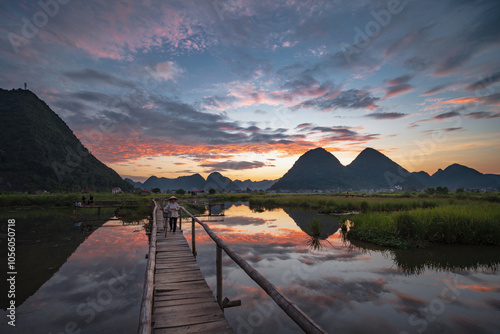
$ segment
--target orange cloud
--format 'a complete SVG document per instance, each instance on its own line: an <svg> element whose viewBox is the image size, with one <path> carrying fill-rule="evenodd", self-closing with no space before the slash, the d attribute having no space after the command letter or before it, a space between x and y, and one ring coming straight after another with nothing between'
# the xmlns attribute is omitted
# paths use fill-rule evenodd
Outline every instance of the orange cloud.
<svg viewBox="0 0 500 334"><path fill-rule="evenodd" d="M449 100L438 102L440 104L469 104L476 103L480 101L480 98L478 97L462 97L464 98L460 98Z"/></svg>
<svg viewBox="0 0 500 334"><path fill-rule="evenodd" d="M457 287L461 289L465 289L470 290L481 292L488 292L499 293L500 291L500 286L496 285L494 286L474 285L458 285Z"/></svg>
<svg viewBox="0 0 500 334"><path fill-rule="evenodd" d="M92 138L88 138L81 132L75 132L75 134L89 150L93 154L100 160L107 163L118 163L153 156L190 156L194 157L199 156L210 156L215 159L219 157L230 157L234 155L243 153L264 154L277 151L287 156L299 155L312 148L317 146L316 143L303 140L269 143L229 144L214 145L199 143L176 143L169 141L161 140L157 138L140 133L131 134L130 132L122 136L115 134Z"/></svg>

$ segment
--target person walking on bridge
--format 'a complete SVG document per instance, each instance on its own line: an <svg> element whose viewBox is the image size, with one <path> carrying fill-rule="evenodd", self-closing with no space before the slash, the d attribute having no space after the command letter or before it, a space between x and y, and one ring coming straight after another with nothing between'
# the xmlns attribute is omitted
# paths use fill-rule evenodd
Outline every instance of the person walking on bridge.
<svg viewBox="0 0 500 334"><path fill-rule="evenodd" d="M168 200L167 204L164 208L164 212L170 213L169 214L169 219L170 231L175 233L176 229L177 221L177 219L179 215L179 211L180 207L178 203L178 198L174 197L176 196L171 196Z"/></svg>

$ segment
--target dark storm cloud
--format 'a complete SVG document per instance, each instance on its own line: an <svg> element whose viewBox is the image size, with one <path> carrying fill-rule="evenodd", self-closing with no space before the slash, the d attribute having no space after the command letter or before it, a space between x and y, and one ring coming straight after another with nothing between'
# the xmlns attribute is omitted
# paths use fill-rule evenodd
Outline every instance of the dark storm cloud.
<svg viewBox="0 0 500 334"><path fill-rule="evenodd" d="M482 103L488 105L493 104L491 105L499 104L500 102L500 93L495 93L493 94L492 94L480 97L479 100Z"/></svg>
<svg viewBox="0 0 500 334"><path fill-rule="evenodd" d="M386 93L385 97L389 97L404 93L409 91L413 89L412 85L408 83L413 77L413 76L408 74L392 79L383 81L389 86L386 89Z"/></svg>
<svg viewBox="0 0 500 334"><path fill-rule="evenodd" d="M260 168L268 165L264 163L259 161L222 161L224 162L219 162L200 164L200 166L207 169L207 172L218 172L230 170L244 170Z"/></svg>
<svg viewBox="0 0 500 334"><path fill-rule="evenodd" d="M443 85L438 85L433 87L422 94L424 96L434 95L435 94L445 89L451 85L449 84L441 84Z"/></svg>
<svg viewBox="0 0 500 334"><path fill-rule="evenodd" d="M53 106L64 110L70 115L76 115L76 114L80 115L79 118L83 114L88 110L91 108L85 105L85 104L78 101L66 99L58 99L52 103Z"/></svg>
<svg viewBox="0 0 500 334"><path fill-rule="evenodd" d="M413 77L413 76L407 74L393 79L388 80L384 81L389 84L391 86L401 85L409 82Z"/></svg>
<svg viewBox="0 0 500 334"><path fill-rule="evenodd" d="M358 129L354 127L344 126L323 127L321 126L314 126L312 127L303 127L298 131L305 132L309 134L320 134L324 136L320 140L328 142L341 141L364 142L379 139L381 134L365 134L358 132Z"/></svg>
<svg viewBox="0 0 500 334"><path fill-rule="evenodd" d="M356 89L349 89L351 90L344 91L339 94L326 94L320 97L304 101L292 107L292 110L297 110L305 108L312 108L325 111L328 110L334 110L339 108L350 109L371 109L377 107L376 102L381 99L373 96L370 92Z"/></svg>
<svg viewBox="0 0 500 334"><path fill-rule="evenodd" d="M466 109L464 105L451 111L439 114L435 116L410 123L407 128L414 128L419 126L419 123L429 122L436 121L440 121L460 116L462 116L461 111Z"/></svg>
<svg viewBox="0 0 500 334"><path fill-rule="evenodd" d="M128 133L144 134L164 140L169 140L186 143L198 143L218 145L243 143L252 144L271 144L275 143L290 144L295 142L295 138L287 134L287 129L282 128L272 129L262 129L255 125L241 126L239 122L231 121L224 116L203 112L188 104L136 90L117 97L95 92L85 91L69 94L55 94L53 105L64 110L68 115L65 119L75 130L80 131L91 128L97 128L103 124L118 136L122 136ZM81 114L85 110L88 114ZM92 104L86 105L85 101Z"/></svg>
<svg viewBox="0 0 500 334"><path fill-rule="evenodd" d="M100 71L93 69L88 68L83 70L73 71L68 71L63 74L64 76L77 82L81 82L90 84L101 83L127 88L134 89L136 88L135 84L125 80L119 78L113 75Z"/></svg>
<svg viewBox="0 0 500 334"><path fill-rule="evenodd" d="M210 96L212 97L207 97L203 98L202 102L205 107L210 108L222 109L235 102L238 100L235 96Z"/></svg>
<svg viewBox="0 0 500 334"><path fill-rule="evenodd" d="M491 119L500 117L500 114L498 113L486 111L480 111L478 112L473 112L466 114L464 114L464 116L475 119Z"/></svg>
<svg viewBox="0 0 500 334"><path fill-rule="evenodd" d="M372 113L365 116L366 117L367 117L379 120L394 119L398 119L406 117L408 115L404 113L394 112L375 112L377 113Z"/></svg>
<svg viewBox="0 0 500 334"><path fill-rule="evenodd" d="M413 89L413 86L409 84L405 83L404 84L400 84L392 86L387 88L386 95L384 96L389 97L394 96L399 94L407 92Z"/></svg>
<svg viewBox="0 0 500 334"><path fill-rule="evenodd" d="M67 94L68 97L83 100L89 102L104 103L112 101L113 99L114 98L109 95L97 92L87 91L77 91L79 92L71 93Z"/></svg>
<svg viewBox="0 0 500 334"><path fill-rule="evenodd" d="M494 85L498 82L500 81L500 72L497 72L490 75L484 77L480 80L479 80L468 85L465 89L469 91L480 91L487 88L492 85Z"/></svg>
<svg viewBox="0 0 500 334"><path fill-rule="evenodd" d="M481 52L492 44L498 44L500 40L500 26L498 23L498 17L500 17L500 6L496 3L483 2L483 9L481 15L481 20L475 22L471 25L463 25L463 30L455 36L458 40L453 40L453 47L448 49L448 53L439 58L440 62L436 65L436 73L447 73L458 68L477 54ZM467 44L467 48L462 46ZM470 4L471 7L476 4Z"/></svg>
<svg viewBox="0 0 500 334"><path fill-rule="evenodd" d="M440 114L433 117L429 120L441 120L449 118L456 117L461 115L459 111L455 110L453 111L452 111Z"/></svg>

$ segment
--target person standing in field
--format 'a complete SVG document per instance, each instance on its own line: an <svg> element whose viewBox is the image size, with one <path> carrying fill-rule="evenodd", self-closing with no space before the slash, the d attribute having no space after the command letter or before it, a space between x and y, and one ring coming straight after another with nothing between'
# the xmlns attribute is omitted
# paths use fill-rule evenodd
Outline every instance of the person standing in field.
<svg viewBox="0 0 500 334"><path fill-rule="evenodd" d="M168 200L167 204L164 208L164 212L170 213L169 214L169 219L170 231L175 233L176 229L177 221L177 219L179 215L179 211L180 207L178 203L178 198L174 197L176 196L171 196Z"/></svg>

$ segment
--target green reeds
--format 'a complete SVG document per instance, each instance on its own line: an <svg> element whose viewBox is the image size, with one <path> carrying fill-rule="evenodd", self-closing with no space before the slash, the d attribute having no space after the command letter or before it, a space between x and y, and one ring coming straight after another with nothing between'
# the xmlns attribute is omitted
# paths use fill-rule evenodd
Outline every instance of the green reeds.
<svg viewBox="0 0 500 334"><path fill-rule="evenodd" d="M308 234L314 237L318 237L321 235L322 229L321 221L317 218L314 218L308 222Z"/></svg>
<svg viewBox="0 0 500 334"><path fill-rule="evenodd" d="M390 198L378 197L353 197L326 195L290 195L286 196L276 196L272 197L266 196L251 197L249 200L252 209L271 209L281 207L290 207L316 210L320 213L325 214L330 214L352 212L381 212L405 210L410 210L418 208L431 208L447 203L448 199L427 199L399 197Z"/></svg>
<svg viewBox="0 0 500 334"><path fill-rule="evenodd" d="M375 213L361 214L351 218L355 223L354 227L348 234L350 238L373 242L379 244L384 244L378 238L384 239L388 238L402 242L406 246L424 245L428 243L433 243L491 245L500 245L500 205L493 203L475 203L450 204L432 208L419 208L412 210L387 213Z"/></svg>

